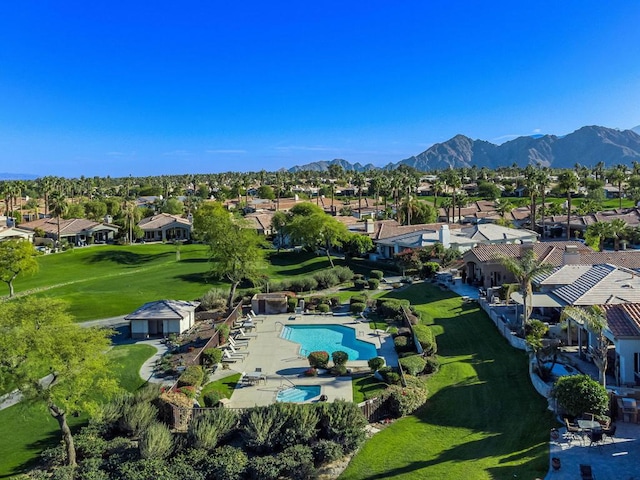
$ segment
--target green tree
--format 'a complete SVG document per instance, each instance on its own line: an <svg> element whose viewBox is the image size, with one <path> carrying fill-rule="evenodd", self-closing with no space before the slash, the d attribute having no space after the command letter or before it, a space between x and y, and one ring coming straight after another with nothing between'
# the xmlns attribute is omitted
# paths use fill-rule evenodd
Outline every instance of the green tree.
<svg viewBox="0 0 640 480"><path fill-rule="evenodd" d="M14 296L14 291L13 282L18 275L34 273L38 270L38 264L35 257L39 254L30 242L21 240L7 240L0 243L0 279L8 285L9 289L9 297Z"/></svg>
<svg viewBox="0 0 640 480"><path fill-rule="evenodd" d="M56 251L59 251L61 245L60 232L60 219L65 213L67 211L68 205L66 198L62 193L58 192L53 192L49 197L49 205L48 203L49 212L56 217L57 221Z"/></svg>
<svg viewBox="0 0 640 480"><path fill-rule="evenodd" d="M184 203L176 198L172 197L167 199L163 204L161 208L161 213L168 213L174 215L181 215L184 211Z"/></svg>
<svg viewBox="0 0 640 480"><path fill-rule="evenodd" d="M522 322L518 319L516 319L521 334L530 316L533 309L532 302L532 282L535 277L542 274L551 272L554 267L549 264L539 262L533 250L528 249L523 252L521 258L505 257L500 258L501 263L512 273L519 284L523 298L523 313Z"/></svg>
<svg viewBox="0 0 640 480"><path fill-rule="evenodd" d="M263 185L258 188L257 193L258 197L264 199L270 200L274 200L275 198L275 192L273 188L271 186L267 185Z"/></svg>
<svg viewBox="0 0 640 480"><path fill-rule="evenodd" d="M595 346L592 345L593 357L594 364L598 367L599 373L599 380L602 386L606 387L607 354L609 342L604 333L608 326L606 312L599 306L595 305L587 308L583 308L574 306L568 306L563 309L561 316L561 321L570 318L585 325L589 332L595 336Z"/></svg>
<svg viewBox="0 0 640 480"><path fill-rule="evenodd" d="M585 233L585 237L588 245L597 250L602 251L604 247L604 240L613 236L611 232L611 225L609 222L597 221L596 222L588 226Z"/></svg>
<svg viewBox="0 0 640 480"><path fill-rule="evenodd" d="M588 412L600 415L605 415L608 409L609 399L606 389L588 375L561 376L556 382L552 391L552 395L557 401L560 407L566 411L569 415L576 417Z"/></svg>
<svg viewBox="0 0 640 480"><path fill-rule="evenodd" d="M558 179L558 187L560 191L566 193L567 207L567 224L566 239L571 241L570 226L571 208L572 192L576 190L578 186L578 179L574 171L570 170L562 172Z"/></svg>
<svg viewBox="0 0 640 480"><path fill-rule="evenodd" d="M51 416L57 421L65 444L68 464L75 467L76 455L72 433L67 422L68 415L83 412L91 413L97 410L99 397L107 398L119 390L117 383L110 371L106 352L110 346L111 330L91 328L85 328L73 322L63 303L58 300L33 298L28 302L7 302L0 305L0 331L4 332L0 337L0 387L19 385L24 399L45 406ZM50 375L42 379L44 371Z"/></svg>
<svg viewBox="0 0 640 480"><path fill-rule="evenodd" d="M256 279L261 269L265 266L263 242L254 229L235 218L218 203L209 203L201 207L194 216L194 228L199 236L209 247L210 273L215 277L227 280L232 283L227 304L231 309L237 287L243 279Z"/></svg>
<svg viewBox="0 0 640 480"><path fill-rule="evenodd" d="M356 233L352 233L347 236L343 243L343 249L347 255L353 257L357 256L361 256L373 250L374 246L372 239L369 236Z"/></svg>

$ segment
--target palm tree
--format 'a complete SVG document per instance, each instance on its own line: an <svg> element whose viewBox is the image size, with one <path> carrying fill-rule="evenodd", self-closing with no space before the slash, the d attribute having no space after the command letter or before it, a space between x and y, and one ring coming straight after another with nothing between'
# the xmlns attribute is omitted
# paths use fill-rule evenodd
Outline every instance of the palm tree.
<svg viewBox="0 0 640 480"><path fill-rule="evenodd" d="M568 306L564 308L561 316L561 320L565 320L569 318L582 323L587 327L588 331L596 336L596 345L592 349L593 353L592 358L599 371L599 380L602 386L606 388L606 378L608 341L604 333L608 326L606 313L602 307L595 305L587 308L583 308L575 306Z"/></svg>
<svg viewBox="0 0 640 480"><path fill-rule="evenodd" d="M571 239L570 228L571 206L571 195L573 191L577 189L578 184L578 180L574 171L570 170L566 170L559 176L558 181L558 186L561 192L566 193L567 203L567 224L566 239L569 240Z"/></svg>
<svg viewBox="0 0 640 480"><path fill-rule="evenodd" d="M626 236L628 230L628 226L624 220L618 218L610 221L610 228L609 233L613 236L614 242L614 250L617 251L620 249L620 240Z"/></svg>
<svg viewBox="0 0 640 480"><path fill-rule="evenodd" d="M525 250L520 258L508 257L501 257L500 261L514 276L517 282L519 283L523 298L523 309L522 324L517 318L518 330L522 333L533 309L532 300L532 282L535 277L552 271L555 266L545 263L539 263L534 251L530 249Z"/></svg>
<svg viewBox="0 0 640 480"><path fill-rule="evenodd" d="M442 199L440 206L445 211L446 217L446 223L450 223L450 210L452 209L453 205L452 199L449 197L447 197Z"/></svg>
<svg viewBox="0 0 640 480"><path fill-rule="evenodd" d="M494 201L494 206L496 210L501 216L505 220L506 213L510 212L514 207L512 203L508 199L504 198L499 198Z"/></svg>
<svg viewBox="0 0 640 480"><path fill-rule="evenodd" d="M540 196L542 201L540 211L541 209L541 218L542 234L542 238L544 238L545 230L545 224L544 226L546 211L546 190L550 185L551 181L548 166L540 170L538 178L538 187Z"/></svg>
<svg viewBox="0 0 640 480"><path fill-rule="evenodd" d="M57 230L56 247L56 251L60 250L61 243L60 238L60 220L61 216L65 214L68 206L67 200L63 194L59 192L53 192L49 197L49 209L50 213L54 215L57 219Z"/></svg>
<svg viewBox="0 0 640 480"><path fill-rule="evenodd" d="M602 251L604 247L604 243L605 239L613 236L611 233L611 224L608 222L597 221L587 227L585 236L588 242L592 247L596 242L598 245L598 250Z"/></svg>
<svg viewBox="0 0 640 480"><path fill-rule="evenodd" d="M619 208L622 208L623 189L622 188L623 182L625 182L627 178L626 170L626 166L622 165L618 165L609 172L607 176L610 183L618 186L619 202Z"/></svg>

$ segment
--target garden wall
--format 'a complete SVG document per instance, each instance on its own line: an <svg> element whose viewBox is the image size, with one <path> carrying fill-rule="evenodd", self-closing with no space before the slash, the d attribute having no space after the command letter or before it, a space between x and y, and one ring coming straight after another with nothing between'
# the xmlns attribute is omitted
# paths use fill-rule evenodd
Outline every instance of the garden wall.
<svg viewBox="0 0 640 480"><path fill-rule="evenodd" d="M480 306L488 315L500 333L510 344L514 348L521 350L527 350L525 340L517 336L509 327L506 323L496 311L492 309L488 301L484 298L479 298L478 302Z"/></svg>

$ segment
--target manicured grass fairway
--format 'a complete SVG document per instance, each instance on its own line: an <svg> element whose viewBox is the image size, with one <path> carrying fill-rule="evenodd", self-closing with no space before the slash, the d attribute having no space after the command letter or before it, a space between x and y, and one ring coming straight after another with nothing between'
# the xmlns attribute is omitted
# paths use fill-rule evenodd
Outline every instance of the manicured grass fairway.
<svg viewBox="0 0 640 480"><path fill-rule="evenodd" d="M0 411L0 478L5 478L18 473L31 465L42 450L56 445L61 439L57 422L49 415L43 405L33 405L19 404L4 410ZM108 354L114 363L114 374L118 376L121 386L129 391L134 391L145 383L137 374L143 362L155 353L155 349L151 345L127 345L114 347ZM69 416L69 422L72 428L80 425L86 421L87 417L74 418Z"/></svg>
<svg viewBox="0 0 640 480"><path fill-rule="evenodd" d="M525 353L511 348L497 332L489 319L475 304L463 304L458 296L435 288L429 284L418 284L400 292L389 292L388 297L406 298L429 318L437 338L441 370L428 380L429 398L427 405L415 415L400 420L368 440L343 474L341 480L385 478L422 479L531 479L545 476L548 468L548 433L553 421L550 413L546 409L546 401L535 392L528 377Z"/></svg>

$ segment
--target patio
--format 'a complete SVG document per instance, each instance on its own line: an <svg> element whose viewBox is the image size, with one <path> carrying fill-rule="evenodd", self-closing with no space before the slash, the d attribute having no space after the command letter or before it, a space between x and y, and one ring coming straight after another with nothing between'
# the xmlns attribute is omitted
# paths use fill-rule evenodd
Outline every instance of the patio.
<svg viewBox="0 0 640 480"><path fill-rule="evenodd" d="M278 392L294 385L321 385L321 394L326 395L328 401L339 399L352 400L351 376L337 377L326 374L308 378L302 373L309 368L308 360L299 354L299 344L281 338L280 334L285 325L293 324L316 325L338 324L347 326L355 329L357 339L374 344L378 351L378 355L384 358L387 365L396 366L398 361L391 335L378 330L371 330L368 323L356 321L351 315L304 315L292 316L288 314L264 315L264 322L257 324L253 333L258 334L251 338L245 348L251 354L244 356L238 356L228 369L218 369L209 380L216 380L237 372L249 375L256 372L261 372L260 382L248 382L238 383L231 398L225 405L231 408L245 408L273 404ZM351 369L368 369L367 360L348 361L347 367Z"/></svg>

